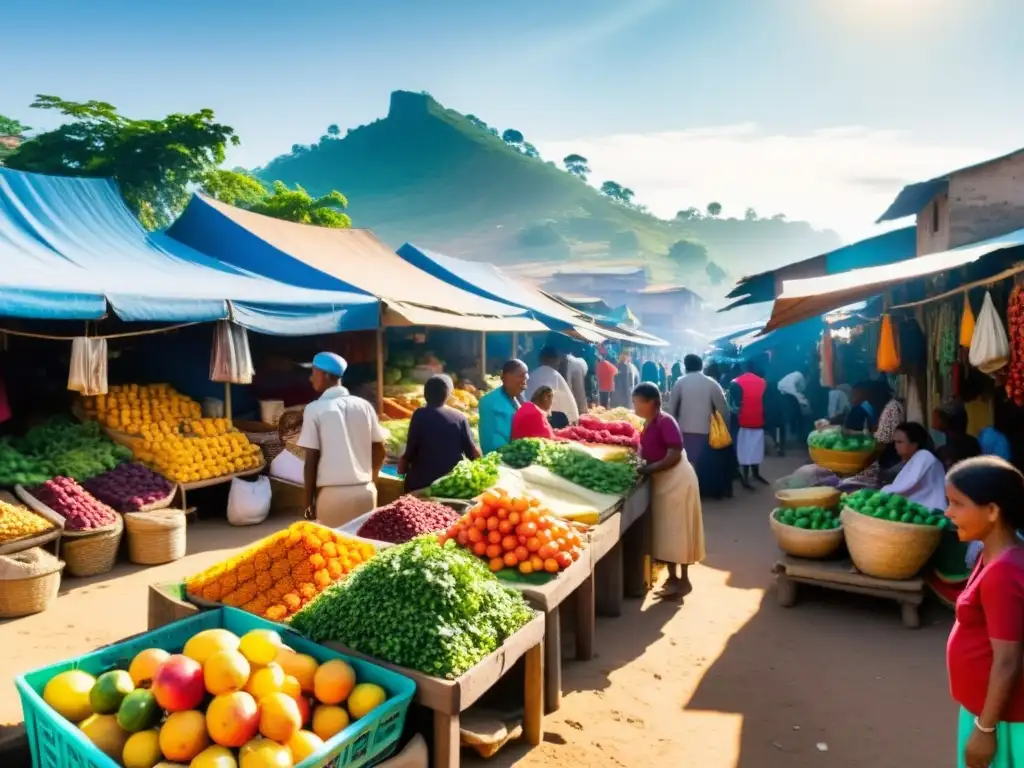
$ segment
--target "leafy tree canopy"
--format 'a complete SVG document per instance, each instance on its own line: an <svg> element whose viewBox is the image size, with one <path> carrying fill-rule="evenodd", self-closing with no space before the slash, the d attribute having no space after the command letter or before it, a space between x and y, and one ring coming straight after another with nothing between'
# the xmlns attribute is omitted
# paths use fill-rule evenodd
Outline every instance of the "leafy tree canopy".
<svg viewBox="0 0 1024 768"><path fill-rule="evenodd" d="M18 137L22 136L31 129L17 120L0 114L0 136L11 136Z"/></svg>
<svg viewBox="0 0 1024 768"><path fill-rule="evenodd" d="M268 191L260 181L244 170L237 170L216 169L206 174L203 178L201 188L203 193L220 201L230 205L248 209L265 199L269 195Z"/></svg>
<svg viewBox="0 0 1024 768"><path fill-rule="evenodd" d="M506 129L502 134L502 139L507 143L515 145L521 145L524 141L524 135L519 131L515 129Z"/></svg>
<svg viewBox="0 0 1024 768"><path fill-rule="evenodd" d="M351 218L343 211L347 208L348 202L344 195L336 190L314 199L305 189L298 185L294 190L289 189L283 182L275 181L271 193L247 208L253 212L288 221L330 228L351 228Z"/></svg>
<svg viewBox="0 0 1024 768"><path fill-rule="evenodd" d="M744 220L749 221L755 221L759 218L757 213L755 209L749 206L745 211L744 216Z"/></svg>
<svg viewBox="0 0 1024 768"><path fill-rule="evenodd" d="M717 285L723 282L728 276L727 272L715 262L708 262L706 269L706 273L712 285Z"/></svg>
<svg viewBox="0 0 1024 768"><path fill-rule="evenodd" d="M591 171L588 159L578 154L570 154L563 159L563 163L566 169L569 173L579 177L585 181L588 175Z"/></svg>
<svg viewBox="0 0 1024 768"><path fill-rule="evenodd" d="M721 214L722 210L722 205L717 202L710 202L707 206L707 212L710 217L717 217Z"/></svg>
<svg viewBox="0 0 1024 768"><path fill-rule="evenodd" d="M675 219L679 221L691 221L700 219L702 214L696 207L690 207L676 212Z"/></svg>
<svg viewBox="0 0 1024 768"><path fill-rule="evenodd" d="M672 245L668 255L679 264L681 268L692 270L703 269L708 263L708 251L703 244L687 240L679 240Z"/></svg>
<svg viewBox="0 0 1024 768"><path fill-rule="evenodd" d="M208 108L189 114L175 113L160 119L132 119L119 114L114 106L103 101L71 102L55 96L39 95L31 106L38 109L55 110L68 119L56 129L38 134L21 144L5 161L8 166L19 170L50 174L113 178L119 184L124 200L148 229L166 226L188 201L190 185L198 183L224 159L226 146L240 143L232 128L216 122L214 112Z"/></svg>

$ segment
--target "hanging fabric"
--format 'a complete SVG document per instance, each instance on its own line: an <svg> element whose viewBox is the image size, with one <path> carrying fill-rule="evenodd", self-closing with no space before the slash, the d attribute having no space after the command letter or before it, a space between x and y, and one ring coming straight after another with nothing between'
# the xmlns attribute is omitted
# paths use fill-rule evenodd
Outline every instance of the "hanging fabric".
<svg viewBox="0 0 1024 768"><path fill-rule="evenodd" d="M975 319L971 305L969 294L964 294L964 305L960 323L959 340L959 345L969 349L971 345L976 324Z"/></svg>
<svg viewBox="0 0 1024 768"><path fill-rule="evenodd" d="M826 328L823 333L821 342L820 363L820 380L821 386L827 389L835 388L834 360L834 351L833 342L830 329Z"/></svg>
<svg viewBox="0 0 1024 768"><path fill-rule="evenodd" d="M1010 349L1009 340L990 293L986 292L982 308L978 316L970 350L969 359L971 365L985 373L992 374L1006 366L1010 357Z"/></svg>
<svg viewBox="0 0 1024 768"><path fill-rule="evenodd" d="M877 356L877 369L884 373L895 373L899 368L900 363L893 323L889 314L883 314Z"/></svg>
<svg viewBox="0 0 1024 768"><path fill-rule="evenodd" d="M72 345L67 389L88 396L107 394L108 390L107 364L108 356L107 340L103 338L92 338L80 337L72 340Z"/></svg>
<svg viewBox="0 0 1024 768"><path fill-rule="evenodd" d="M215 382L239 384L251 384L254 372L246 328L226 320L221 320L215 324L210 366L210 379Z"/></svg>

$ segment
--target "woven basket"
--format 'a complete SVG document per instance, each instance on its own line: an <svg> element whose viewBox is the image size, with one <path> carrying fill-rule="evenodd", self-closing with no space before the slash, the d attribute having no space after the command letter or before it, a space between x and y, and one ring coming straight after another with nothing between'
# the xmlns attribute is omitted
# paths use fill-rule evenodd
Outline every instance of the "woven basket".
<svg viewBox="0 0 1024 768"><path fill-rule="evenodd" d="M773 512L770 516L770 527L780 549L791 556L812 559L822 559L828 557L836 552L842 544L844 534L843 527L826 530L817 530L803 529L784 524L775 519Z"/></svg>
<svg viewBox="0 0 1024 768"><path fill-rule="evenodd" d="M128 513L124 516L129 558L132 563L144 565L158 565L178 560L186 554L186 516L182 510L161 510L156 512L138 513Z"/></svg>
<svg viewBox="0 0 1024 768"><path fill-rule="evenodd" d="M51 605L58 595L64 563L40 549L33 549L3 557L0 566L4 571L0 580L0 619L8 619L26 616L42 612Z"/></svg>
<svg viewBox="0 0 1024 768"><path fill-rule="evenodd" d="M65 562L69 576L84 577L104 574L113 569L124 527L122 517L118 515L117 523L98 531L78 532L65 532L62 539L61 555Z"/></svg>
<svg viewBox="0 0 1024 768"><path fill-rule="evenodd" d="M776 498L782 508L789 508L808 507L812 506L827 509L832 509L838 506L842 494L836 489L827 487L814 487L810 488L781 490L776 493Z"/></svg>
<svg viewBox="0 0 1024 768"><path fill-rule="evenodd" d="M847 507L843 509L840 517L851 558L857 569L866 575L882 579L901 580L909 579L917 575L935 552L941 540L942 530L937 527L882 520L859 513Z"/></svg>
<svg viewBox="0 0 1024 768"><path fill-rule="evenodd" d="M853 476L864 470L871 462L875 454L875 449L856 451L839 451L810 447L809 452L811 460L817 465L831 471L840 476Z"/></svg>
<svg viewBox="0 0 1024 768"><path fill-rule="evenodd" d="M144 505L133 512L150 512L165 509L172 504L178 491L178 485L174 483L171 491L164 497Z"/></svg>
<svg viewBox="0 0 1024 768"><path fill-rule="evenodd" d="M278 433L284 448L300 459L305 459L305 450L296 444L301 432L304 414L304 410L291 409L285 411L278 423Z"/></svg>

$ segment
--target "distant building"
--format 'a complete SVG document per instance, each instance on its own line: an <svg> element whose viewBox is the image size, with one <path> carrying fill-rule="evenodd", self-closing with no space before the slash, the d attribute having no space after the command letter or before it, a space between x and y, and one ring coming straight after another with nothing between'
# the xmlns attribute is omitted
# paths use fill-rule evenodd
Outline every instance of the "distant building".
<svg viewBox="0 0 1024 768"><path fill-rule="evenodd" d="M916 215L917 242L915 255L920 256L943 251L984 240L1024 228L1024 148L1006 155L948 173L936 178L906 186L879 219L879 223Z"/></svg>
<svg viewBox="0 0 1024 768"><path fill-rule="evenodd" d="M582 265L563 267L554 272L544 284L544 289L552 293L583 295L604 298L613 306L624 302L608 300L607 293L641 289L647 285L647 275L643 268L632 266L602 266Z"/></svg>

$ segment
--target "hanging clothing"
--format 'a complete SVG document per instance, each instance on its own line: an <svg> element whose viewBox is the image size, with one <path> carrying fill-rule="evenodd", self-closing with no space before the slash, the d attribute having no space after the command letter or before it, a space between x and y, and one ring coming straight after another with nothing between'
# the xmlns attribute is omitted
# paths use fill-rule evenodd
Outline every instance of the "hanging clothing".
<svg viewBox="0 0 1024 768"><path fill-rule="evenodd" d="M929 509L942 510L946 509L945 478L945 470L941 462L928 450L920 449L905 464L891 484L882 487L882 492L900 495Z"/></svg>

